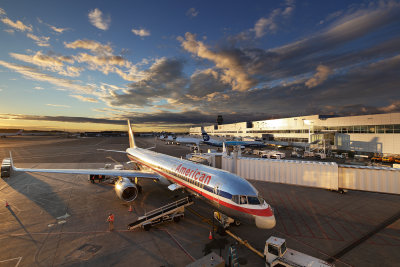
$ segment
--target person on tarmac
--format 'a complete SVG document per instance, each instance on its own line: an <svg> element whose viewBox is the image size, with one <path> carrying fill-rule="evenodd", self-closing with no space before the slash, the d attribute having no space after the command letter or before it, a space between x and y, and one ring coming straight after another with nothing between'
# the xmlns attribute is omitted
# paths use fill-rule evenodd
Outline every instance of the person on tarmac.
<svg viewBox="0 0 400 267"><path fill-rule="evenodd" d="M114 215L111 213L109 213L109 215L107 219L107 221L109 224L109 231L113 231L114 227Z"/></svg>

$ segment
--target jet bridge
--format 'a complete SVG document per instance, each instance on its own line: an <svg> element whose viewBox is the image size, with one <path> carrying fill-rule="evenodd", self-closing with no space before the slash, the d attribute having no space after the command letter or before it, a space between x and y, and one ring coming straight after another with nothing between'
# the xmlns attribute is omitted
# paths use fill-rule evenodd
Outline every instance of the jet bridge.
<svg viewBox="0 0 400 267"><path fill-rule="evenodd" d="M136 228L141 227L148 231L151 227L153 225L168 221L172 221L179 222L180 218L184 216L184 208L194 203L191 197L189 196L161 207L151 211L147 213L143 216L139 217L138 220L128 225L128 230L132 230Z"/></svg>

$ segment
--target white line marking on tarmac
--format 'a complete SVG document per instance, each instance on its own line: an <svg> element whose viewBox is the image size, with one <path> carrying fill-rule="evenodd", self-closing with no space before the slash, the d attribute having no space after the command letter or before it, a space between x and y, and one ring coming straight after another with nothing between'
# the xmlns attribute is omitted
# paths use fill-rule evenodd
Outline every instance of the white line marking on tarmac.
<svg viewBox="0 0 400 267"><path fill-rule="evenodd" d="M9 259L3 260L1 260L0 263L2 263L15 260L18 259L18 261L15 266L16 267L18 267L22 259L22 257L18 257Z"/></svg>

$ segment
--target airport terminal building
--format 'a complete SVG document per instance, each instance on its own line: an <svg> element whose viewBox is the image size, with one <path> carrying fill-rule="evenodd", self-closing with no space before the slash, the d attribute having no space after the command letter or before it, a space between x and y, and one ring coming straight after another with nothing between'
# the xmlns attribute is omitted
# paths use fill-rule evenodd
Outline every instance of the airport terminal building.
<svg viewBox="0 0 400 267"><path fill-rule="evenodd" d="M386 154L400 154L400 113L388 113L386 114L379 114L341 117L335 116L315 115L276 119L234 123L230 124L214 125L204 127L205 131L210 135L228 137L244 137L261 138L267 141L278 141L292 143L297 142L310 143L316 142L319 140L325 140L329 142L334 149L340 150L362 152L374 152ZM201 127L191 127L190 134L201 135Z"/></svg>

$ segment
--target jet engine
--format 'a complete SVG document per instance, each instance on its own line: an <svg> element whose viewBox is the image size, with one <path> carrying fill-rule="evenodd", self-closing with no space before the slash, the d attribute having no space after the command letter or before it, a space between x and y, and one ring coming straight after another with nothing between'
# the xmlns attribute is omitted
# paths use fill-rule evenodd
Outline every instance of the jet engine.
<svg viewBox="0 0 400 267"><path fill-rule="evenodd" d="M122 200L128 202L135 200L138 194L138 190L136 185L129 180L128 178L122 177L115 183L115 191L118 197Z"/></svg>

